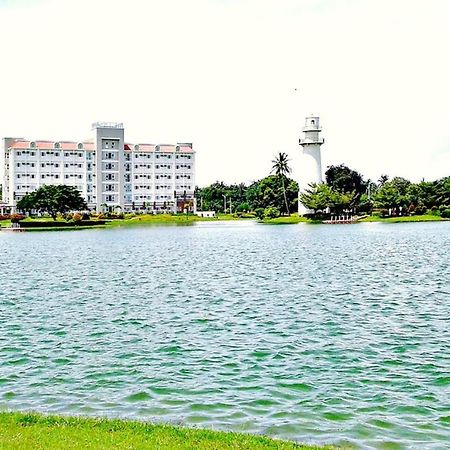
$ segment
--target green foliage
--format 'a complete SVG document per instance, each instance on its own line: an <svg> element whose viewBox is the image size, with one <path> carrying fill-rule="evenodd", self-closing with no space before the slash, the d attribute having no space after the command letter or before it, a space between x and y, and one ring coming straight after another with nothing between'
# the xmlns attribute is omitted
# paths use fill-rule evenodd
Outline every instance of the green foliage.
<svg viewBox="0 0 450 450"><path fill-rule="evenodd" d="M444 218L450 218L450 208L448 209L444 209L441 213L441 217Z"/></svg>
<svg viewBox="0 0 450 450"><path fill-rule="evenodd" d="M292 179L275 175L271 175L267 177L255 182L248 186L244 184L235 185L227 185L222 182L217 182L204 188L197 188L197 198L198 204L203 203L203 210L214 210L222 214L224 210L224 194L227 199L227 213L229 210L229 200L234 206L232 210L238 212L255 211L260 208L264 209L270 206L276 207L281 211L293 210L297 208L298 188L298 184ZM288 208L286 208L286 200L288 204Z"/></svg>
<svg viewBox="0 0 450 450"><path fill-rule="evenodd" d="M47 213L55 220L56 220L58 213L64 214L70 211L82 210L87 208L87 205L76 188L72 186L60 185L44 185L37 190L23 197L17 204L17 208L20 210L29 212L33 210L39 211Z"/></svg>
<svg viewBox="0 0 450 450"><path fill-rule="evenodd" d="M361 174L343 164L337 166L331 165L325 173L326 183L335 191L342 193L348 193L353 192L355 193L354 198L356 199L366 192L367 188L367 182L365 182Z"/></svg>
<svg viewBox="0 0 450 450"><path fill-rule="evenodd" d="M309 209L313 210L315 214L320 211L324 211L329 208L331 213L340 214L350 209L353 202L354 202L355 192L347 193L342 193L333 189L332 187L324 183L313 184L300 195L301 202Z"/></svg>
<svg viewBox="0 0 450 450"><path fill-rule="evenodd" d="M281 182L283 193L284 202L285 210L288 216L290 214L290 210L288 200L287 201L286 188L285 183L287 179L287 175L291 173L291 170L288 164L289 160L287 154L280 152L276 158L272 162L273 164L271 173L275 173L276 176Z"/></svg>
<svg viewBox="0 0 450 450"><path fill-rule="evenodd" d="M268 206L264 211L264 218L274 219L275 218L280 216L280 212L278 208L272 206Z"/></svg>
<svg viewBox="0 0 450 450"><path fill-rule="evenodd" d="M264 217L264 209L262 208L256 208L254 212L255 212L255 216L260 220L262 220Z"/></svg>

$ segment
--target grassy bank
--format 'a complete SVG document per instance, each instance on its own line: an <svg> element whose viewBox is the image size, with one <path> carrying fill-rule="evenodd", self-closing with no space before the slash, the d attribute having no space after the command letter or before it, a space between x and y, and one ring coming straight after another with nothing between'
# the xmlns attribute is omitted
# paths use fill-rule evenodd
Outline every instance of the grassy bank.
<svg viewBox="0 0 450 450"><path fill-rule="evenodd" d="M138 215L131 218L112 220L107 223L107 227L152 224L188 224L196 222L208 222L244 220L248 220L250 218L239 218L233 215L227 214L220 214L216 217L211 218L201 217L194 215L189 215L181 214L177 215L165 214L141 214L143 215Z"/></svg>
<svg viewBox="0 0 450 450"><path fill-rule="evenodd" d="M303 445L285 441L275 440L265 437L236 433L214 431L132 421L53 416L45 416L36 414L0 412L0 449L11 449L23 450L44 449L49 450L58 449L83 449L96 450L113 449L117 450L126 449L173 449L238 450L249 449L294 450L330 449L333 447L320 447Z"/></svg>
<svg viewBox="0 0 450 450"><path fill-rule="evenodd" d="M297 215L293 215L289 216L281 216L276 218L270 219L263 219L261 223L268 224L277 225L288 224L292 224L305 223L310 222L308 219Z"/></svg>
<svg viewBox="0 0 450 450"><path fill-rule="evenodd" d="M66 226L67 222L63 219L59 218L55 221L51 218L27 218L22 221L27 222L32 222L36 221L43 222L51 222L55 225L51 227L43 227L27 228L27 231L47 231L76 230L90 228L99 228L123 226L145 225L149 225L153 224L158 225L171 224L180 225L191 224L195 222L212 222L225 221L248 220L254 218L250 216L238 218L237 216L226 214L220 214L216 217L212 218L205 218L194 215L189 215L181 214L177 215L165 214L142 214L130 218L107 220L106 225L96 225L84 226L80 225ZM3 219L0 223L0 227L10 227L12 221ZM61 222L61 226L57 225Z"/></svg>
<svg viewBox="0 0 450 450"><path fill-rule="evenodd" d="M360 222L380 222L391 223L414 222L425 222L446 221L450 220L435 215L427 214L425 215L410 216L394 217L382 218L378 216L369 216L359 221Z"/></svg>

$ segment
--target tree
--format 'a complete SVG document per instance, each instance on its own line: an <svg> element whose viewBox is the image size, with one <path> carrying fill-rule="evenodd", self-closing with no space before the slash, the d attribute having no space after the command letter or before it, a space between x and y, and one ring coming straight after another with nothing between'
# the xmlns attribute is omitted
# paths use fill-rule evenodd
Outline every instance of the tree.
<svg viewBox="0 0 450 450"><path fill-rule="evenodd" d="M316 215L318 211L322 211L328 208L331 203L333 199L333 191L331 187L326 184L322 183L317 184L313 182L304 192L300 194L300 199L301 203L309 209L314 211Z"/></svg>
<svg viewBox="0 0 450 450"><path fill-rule="evenodd" d="M351 208L355 208L361 197L367 191L368 183L364 180L362 175L356 171L351 169L342 163L341 165L335 166L329 166L326 172L325 171L326 183L336 192L342 194L348 194L352 196Z"/></svg>
<svg viewBox="0 0 450 450"><path fill-rule="evenodd" d="M271 173L275 173L275 174L281 181L283 190L283 194L286 208L286 211L288 215L290 214L289 209L288 201L287 200L285 184L285 180L290 173L291 173L291 169L288 164L289 160L287 154L281 151L276 158L272 161L273 165L272 168Z"/></svg>
<svg viewBox="0 0 450 450"><path fill-rule="evenodd" d="M82 210L87 208L87 206L79 191L74 186L58 185L44 185L37 190L23 197L17 204L17 209L24 211L29 211L34 210L47 212L55 221L58 213L64 214L70 211Z"/></svg>
<svg viewBox="0 0 450 450"><path fill-rule="evenodd" d="M379 185L382 186L389 180L389 176L385 174L382 174L378 180Z"/></svg>
<svg viewBox="0 0 450 450"><path fill-rule="evenodd" d="M379 188L374 196L375 206L381 208L387 208L391 209L398 208L407 208L411 202L407 194L412 182L400 177L396 177L389 181L384 182Z"/></svg>

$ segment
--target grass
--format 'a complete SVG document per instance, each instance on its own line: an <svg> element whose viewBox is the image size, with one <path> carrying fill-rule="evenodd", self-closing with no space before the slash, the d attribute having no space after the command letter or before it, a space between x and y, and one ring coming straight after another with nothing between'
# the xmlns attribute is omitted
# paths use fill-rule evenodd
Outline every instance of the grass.
<svg viewBox="0 0 450 450"><path fill-rule="evenodd" d="M238 220L245 220L247 219L237 217L229 214L220 214L216 217L212 218L201 217L194 215L190 215L180 214L176 215L166 214L143 214L127 219L118 219L112 220L107 223L107 226L124 226L133 225L156 224L188 224L201 221L210 222Z"/></svg>
<svg viewBox="0 0 450 450"><path fill-rule="evenodd" d="M422 222L441 221L445 221L450 219L445 219L439 216L428 214L424 214L426 215L410 216L394 217L382 218L378 216L369 216L359 221L360 222L382 222L390 223L413 222Z"/></svg>
<svg viewBox="0 0 450 450"><path fill-rule="evenodd" d="M114 419L102 419L56 416L48 416L32 413L2 412L0 416L0 449L5 450L35 450L40 449L51 450L56 449L73 450L86 449L93 450L122 449L137 450L141 449L168 450L198 450L292 450L333 449L329 446L325 447L311 446L273 439L266 437L230 432L224 432L175 426Z"/></svg>
<svg viewBox="0 0 450 450"><path fill-rule="evenodd" d="M294 214L295 215L287 216L281 216L276 218L270 219L265 219L260 223L277 225L286 224L292 224L305 223L310 222L307 218L299 216Z"/></svg>
<svg viewBox="0 0 450 450"><path fill-rule="evenodd" d="M249 216L240 218L230 214L220 214L216 217L212 218L205 218L194 215L189 215L181 214L177 215L165 214L159 214L155 215L151 214L143 214L137 216L125 219L119 219L107 220L106 225L62 227L57 226L49 228L44 227L32 228L27 228L27 231L49 231L72 230L76 230L90 228L100 228L122 226L145 225L149 225L153 224L157 225L166 224L184 225L202 221L205 222L210 222L253 219L254 218ZM27 218L23 221L46 221L53 222L53 218L43 217L38 218ZM0 227L10 227L12 221L8 220L0 221ZM64 219L58 218L56 222L65 222Z"/></svg>

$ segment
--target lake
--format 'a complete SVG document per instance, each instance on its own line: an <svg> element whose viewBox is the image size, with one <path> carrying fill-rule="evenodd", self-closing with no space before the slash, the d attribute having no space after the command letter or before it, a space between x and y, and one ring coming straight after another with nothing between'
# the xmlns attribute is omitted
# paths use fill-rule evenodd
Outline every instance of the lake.
<svg viewBox="0 0 450 450"><path fill-rule="evenodd" d="M0 232L0 409L34 410L44 412L132 418L264 434L311 443L351 444L364 448L412 448L443 449L450 443L450 223L268 226L246 221L213 223L202 222L189 226L143 226L102 230L23 233Z"/></svg>

